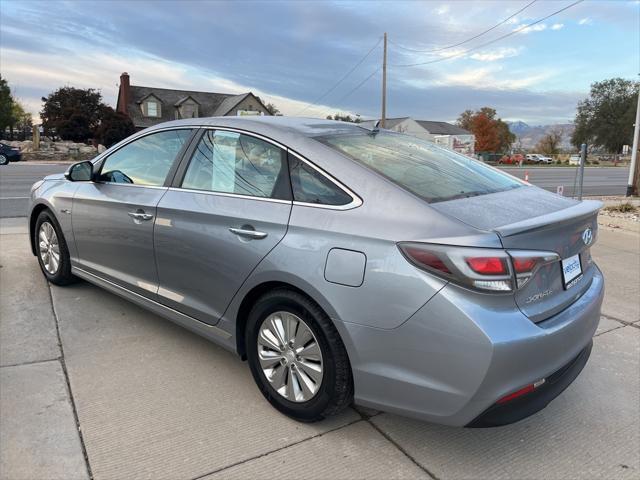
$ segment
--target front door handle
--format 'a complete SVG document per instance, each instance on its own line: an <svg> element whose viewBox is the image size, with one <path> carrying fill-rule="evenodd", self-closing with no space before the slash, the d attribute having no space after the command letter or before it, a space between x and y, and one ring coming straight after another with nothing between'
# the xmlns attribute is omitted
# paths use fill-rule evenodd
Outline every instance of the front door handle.
<svg viewBox="0 0 640 480"><path fill-rule="evenodd" d="M263 239L267 237L268 233L264 232L257 231L253 229L246 228L246 225L245 228L229 228L229 231L233 233L238 236L250 239L257 239L255 240Z"/></svg>
<svg viewBox="0 0 640 480"><path fill-rule="evenodd" d="M143 210L138 210L134 212L128 212L128 215L133 219L135 223L139 224L143 221L148 221L152 219L153 219L153 215L145 213Z"/></svg>

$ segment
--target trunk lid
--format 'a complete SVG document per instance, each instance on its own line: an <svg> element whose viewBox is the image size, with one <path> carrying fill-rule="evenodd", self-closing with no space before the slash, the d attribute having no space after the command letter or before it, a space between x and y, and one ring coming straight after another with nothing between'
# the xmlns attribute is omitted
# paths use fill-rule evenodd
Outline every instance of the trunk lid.
<svg viewBox="0 0 640 480"><path fill-rule="evenodd" d="M509 191L433 204L433 208L479 229L492 231L498 234L505 249L546 251L558 253L560 260L541 267L528 282L514 293L516 302L521 311L535 322L544 320L566 308L584 293L591 283L594 271L589 248L595 243L597 234L597 215L602 203L595 201L580 202L553 194L536 187L527 186ZM572 264L566 261L567 279L571 278L571 265L576 276L565 285L562 260L573 258L577 261ZM577 260L582 271L578 275Z"/></svg>

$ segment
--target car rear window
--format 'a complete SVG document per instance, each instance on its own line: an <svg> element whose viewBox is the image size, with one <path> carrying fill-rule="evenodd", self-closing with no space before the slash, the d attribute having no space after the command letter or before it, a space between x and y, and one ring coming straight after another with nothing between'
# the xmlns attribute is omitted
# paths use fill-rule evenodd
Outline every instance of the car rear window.
<svg viewBox="0 0 640 480"><path fill-rule="evenodd" d="M368 133L364 132L360 134L340 134L315 137L321 142L384 176L400 186L429 202L436 202L481 195L503 191L523 186L522 182L478 161L452 151L437 146L427 141L406 135L388 132Z"/></svg>

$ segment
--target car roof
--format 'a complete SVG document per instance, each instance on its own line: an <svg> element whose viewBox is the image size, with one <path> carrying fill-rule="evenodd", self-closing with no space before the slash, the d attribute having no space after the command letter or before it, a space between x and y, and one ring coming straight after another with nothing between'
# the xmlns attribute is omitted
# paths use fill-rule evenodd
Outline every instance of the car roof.
<svg viewBox="0 0 640 480"><path fill-rule="evenodd" d="M314 137L332 134L365 133L371 130L355 123L304 117L272 116L259 116L236 116L210 117L176 120L155 125L146 131L175 126L211 126L243 128L258 133L272 133L277 130L283 133L296 133L308 137Z"/></svg>

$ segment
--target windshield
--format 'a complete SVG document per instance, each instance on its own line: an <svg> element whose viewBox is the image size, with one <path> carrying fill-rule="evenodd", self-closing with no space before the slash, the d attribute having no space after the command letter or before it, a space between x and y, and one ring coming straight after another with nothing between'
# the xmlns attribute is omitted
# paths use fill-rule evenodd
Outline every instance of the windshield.
<svg viewBox="0 0 640 480"><path fill-rule="evenodd" d="M315 138L324 144L381 174L400 186L429 202L435 202L499 192L523 186L522 182L482 163L458 153L436 146L430 142L406 135L387 132L378 133L346 134L329 135Z"/></svg>

